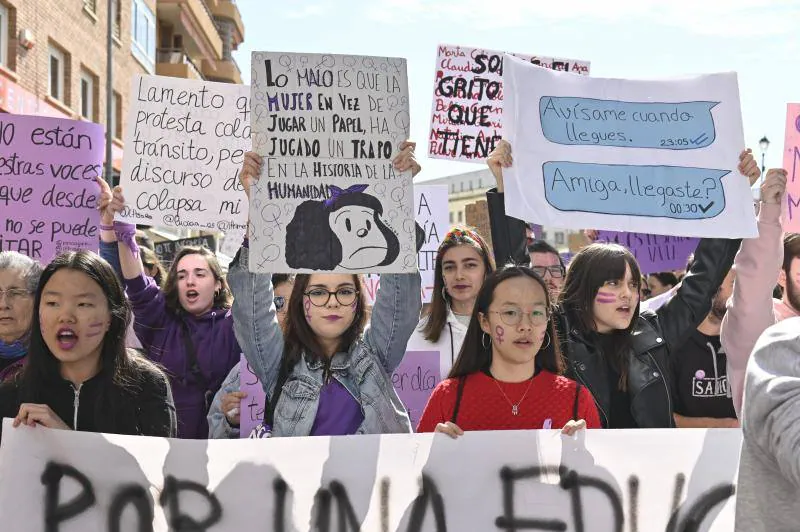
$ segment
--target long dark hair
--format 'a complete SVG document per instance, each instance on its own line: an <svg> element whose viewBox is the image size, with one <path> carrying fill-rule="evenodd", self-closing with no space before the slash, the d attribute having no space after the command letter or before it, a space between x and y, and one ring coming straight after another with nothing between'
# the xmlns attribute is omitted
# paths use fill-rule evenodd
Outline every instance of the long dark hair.
<svg viewBox="0 0 800 532"><path fill-rule="evenodd" d="M222 288L215 295L213 302L213 308L224 309L229 309L232 305L233 297L216 255L206 247L200 246L185 246L179 250L174 259L168 273L164 287L165 305L172 312L179 315L183 310L179 301L178 279L177 274L179 261L184 257L190 254L195 254L199 255L205 259L216 281L220 282Z"/></svg>
<svg viewBox="0 0 800 532"><path fill-rule="evenodd" d="M100 395L95 407L95 418L99 427L112 433L118 425L119 407L135 408L129 396L141 388L142 368L156 369L155 365L134 353L128 351L125 346L126 333L131 320L132 312L122 286L112 267L97 254L87 251L71 251L57 256L43 271L35 296L29 348L26 364L19 377L21 402L42 403L43 390L63 380L60 371L60 362L49 349L42 335L39 314L44 289L54 274L63 268L84 273L100 286L107 300L111 318L109 328L104 336L100 356Z"/></svg>
<svg viewBox="0 0 800 532"><path fill-rule="evenodd" d="M624 246L608 243L594 243L584 248L573 257L568 270L561 296L561 304L571 324L575 328L586 338L599 340L593 310L594 301L598 291L608 280L623 280L627 265L630 269L632 278L636 284L637 297L641 288L641 270L633 254ZM604 345L611 350L604 354L620 374L620 389L625 391L627 383L627 362L622 358L630 345L630 334L636 326L640 305L637 298L637 304L630 324L626 329L613 331L603 336L605 340Z"/></svg>
<svg viewBox="0 0 800 532"><path fill-rule="evenodd" d="M492 361L492 345L484 346L483 339L484 333L480 324L480 315L486 315L490 306L493 301L495 289L502 283L510 279L521 277L530 278L540 285L545 295L549 318L547 330L550 340L545 347L541 348L535 359L536 368L546 370L558 375L564 372L564 365L552 312L552 304L547 287L543 279L530 268L525 266L508 265L486 278L479 292L468 328L460 352L447 378L454 378L463 377L481 371L488 371Z"/></svg>
<svg viewBox="0 0 800 532"><path fill-rule="evenodd" d="M161 288L164 282L165 274L163 265L154 251L149 248L140 245L140 255L143 266L148 270L155 268L155 274L152 276L157 285ZM149 275L148 271L144 272Z"/></svg>
<svg viewBox="0 0 800 532"><path fill-rule="evenodd" d="M495 271L495 266L491 251L485 241L475 230L461 226L454 226L445 236L438 248L435 266L433 291L431 295L431 303L427 311L427 319L422 330L424 338L433 343L437 343L447 322L449 299L449 294L444 295L443 266L442 264L446 251L460 245L467 245L476 249L483 259L486 278Z"/></svg>
<svg viewBox="0 0 800 532"><path fill-rule="evenodd" d="M295 276L284 325L284 348L276 385L268 401L265 416L266 423L272 426L274 421L274 411L281 393L282 388L296 364L300 362L304 355L310 360L322 361L325 366L325 375L329 372L329 360L305 316L303 299L311 278L311 274L299 274ZM336 352L347 351L363 332L367 322L367 302L361 275L353 274L352 279L358 294L356 299L357 303L353 321L340 337Z"/></svg>

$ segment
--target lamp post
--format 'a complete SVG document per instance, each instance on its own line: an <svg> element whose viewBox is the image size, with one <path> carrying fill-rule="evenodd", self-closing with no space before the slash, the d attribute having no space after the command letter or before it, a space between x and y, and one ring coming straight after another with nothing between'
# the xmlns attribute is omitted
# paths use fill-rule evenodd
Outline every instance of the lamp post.
<svg viewBox="0 0 800 532"><path fill-rule="evenodd" d="M761 172L761 176L759 182L760 184L763 183L765 172L765 155L768 149L770 142L766 136L765 136L760 139L759 144L760 149L762 157Z"/></svg>

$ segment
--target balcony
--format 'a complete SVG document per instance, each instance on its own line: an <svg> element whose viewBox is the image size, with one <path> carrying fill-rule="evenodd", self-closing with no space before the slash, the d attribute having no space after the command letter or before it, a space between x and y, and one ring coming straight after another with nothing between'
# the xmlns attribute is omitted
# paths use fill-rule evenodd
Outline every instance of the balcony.
<svg viewBox="0 0 800 532"><path fill-rule="evenodd" d="M242 79L240 70L235 60L233 58L229 59L217 60L216 61L204 60L202 66L202 72L206 79L213 81L217 81L231 83L242 84Z"/></svg>
<svg viewBox="0 0 800 532"><path fill-rule="evenodd" d="M156 75L175 77L187 79L204 80L204 76L184 50L179 48L159 48L156 54Z"/></svg>
<svg viewBox="0 0 800 532"><path fill-rule="evenodd" d="M160 25L171 26L174 32L184 36L183 46L187 55L192 58L219 59L223 58L223 43L212 14L204 0L157 0L157 18Z"/></svg>
<svg viewBox="0 0 800 532"><path fill-rule="evenodd" d="M233 49L236 49L244 40L245 31L242 19L239 11L234 0L205 0L211 12L216 19L230 21L233 27Z"/></svg>

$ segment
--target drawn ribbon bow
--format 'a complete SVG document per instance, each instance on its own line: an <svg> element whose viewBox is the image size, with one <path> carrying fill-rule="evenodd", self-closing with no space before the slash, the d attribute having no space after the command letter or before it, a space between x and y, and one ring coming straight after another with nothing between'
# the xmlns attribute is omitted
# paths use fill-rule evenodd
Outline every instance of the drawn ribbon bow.
<svg viewBox="0 0 800 532"><path fill-rule="evenodd" d="M364 184L352 185L346 189L342 189L336 186L332 185L328 186L331 193L331 197L324 201L324 206L328 208L332 207L335 202L338 198L347 194L358 193L362 192L367 189L369 185Z"/></svg>

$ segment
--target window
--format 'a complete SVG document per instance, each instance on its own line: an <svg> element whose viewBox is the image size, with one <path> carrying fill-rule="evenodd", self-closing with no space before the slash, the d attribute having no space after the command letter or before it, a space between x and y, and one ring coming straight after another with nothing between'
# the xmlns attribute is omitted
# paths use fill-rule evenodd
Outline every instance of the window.
<svg viewBox="0 0 800 532"><path fill-rule="evenodd" d="M156 33L155 18L154 12L145 4L144 0L132 0L132 29L132 54L139 60L149 73L154 73L155 67Z"/></svg>
<svg viewBox="0 0 800 532"><path fill-rule="evenodd" d="M59 49L50 44L49 51L49 95L53 98L66 103L64 91L65 79L65 54Z"/></svg>
<svg viewBox="0 0 800 532"><path fill-rule="evenodd" d="M463 215L462 211L459 211L458 214L458 223L462 223L463 219Z"/></svg>
<svg viewBox="0 0 800 532"><path fill-rule="evenodd" d="M122 101L121 97L117 92L113 92L112 101L111 130L113 137L118 139L122 139L122 125L120 119L122 108Z"/></svg>
<svg viewBox="0 0 800 532"><path fill-rule="evenodd" d="M563 232L556 232L555 235L555 241L556 245L564 245L565 241L565 236Z"/></svg>
<svg viewBox="0 0 800 532"><path fill-rule="evenodd" d="M543 231L541 233L541 240L545 240L546 241L548 236L547 232Z"/></svg>
<svg viewBox="0 0 800 532"><path fill-rule="evenodd" d="M113 37L119 40L121 39L121 4L120 0L114 0L112 4L112 9L114 9L114 19L112 31L113 31Z"/></svg>
<svg viewBox="0 0 800 532"><path fill-rule="evenodd" d="M452 224L454 223L454 216L453 212L450 212L449 215L449 223Z"/></svg>
<svg viewBox="0 0 800 532"><path fill-rule="evenodd" d="M9 39L9 9L2 4L0 4L0 65L8 66L8 56L7 58Z"/></svg>
<svg viewBox="0 0 800 532"><path fill-rule="evenodd" d="M83 3L84 9L94 14L96 14L96 0L83 0Z"/></svg>
<svg viewBox="0 0 800 532"><path fill-rule="evenodd" d="M96 91L97 84L96 79L92 74L86 71L82 71L80 78L80 115L87 120L96 121L95 107Z"/></svg>

